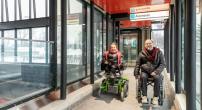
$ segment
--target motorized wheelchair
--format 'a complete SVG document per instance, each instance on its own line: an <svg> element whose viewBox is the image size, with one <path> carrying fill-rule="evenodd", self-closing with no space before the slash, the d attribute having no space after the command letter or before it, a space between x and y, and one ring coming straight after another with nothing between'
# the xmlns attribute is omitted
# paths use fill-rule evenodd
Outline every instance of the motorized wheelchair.
<svg viewBox="0 0 202 110"><path fill-rule="evenodd" d="M142 103L142 88L143 84L142 86L142 81L140 77L137 78L136 87L136 97L138 101L138 103ZM164 83L163 85L164 81L163 82L164 78L162 74L161 76L160 89L160 91L158 99L158 105L162 106L163 104L164 98L165 98ZM154 78L153 77L149 75L148 79L147 80L147 86L150 85L153 87L154 87Z"/></svg>
<svg viewBox="0 0 202 110"><path fill-rule="evenodd" d="M112 65L106 64L104 64L104 68L102 65L102 70L105 70L106 78L102 80L102 82L99 88L98 95L100 98L102 94L107 93L111 93L119 95L119 96L122 102L123 100L124 102L124 97L125 99L128 95L128 82L129 82L127 78L123 78L122 76L122 72L123 68Z"/></svg>

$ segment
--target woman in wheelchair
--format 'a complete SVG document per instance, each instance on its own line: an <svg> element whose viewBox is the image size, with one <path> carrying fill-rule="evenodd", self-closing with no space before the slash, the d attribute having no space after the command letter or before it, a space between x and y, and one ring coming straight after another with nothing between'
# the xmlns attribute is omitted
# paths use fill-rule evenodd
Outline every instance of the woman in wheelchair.
<svg viewBox="0 0 202 110"><path fill-rule="evenodd" d="M152 103L156 105L158 104L159 100L159 98L163 98L162 97L160 94L160 88L162 84L162 77L161 73L165 67L165 62L163 54L160 49L153 46L153 41L149 39L148 38L145 42L144 49L140 52L138 57L136 61L136 65L134 70L134 74L137 80L138 77L140 81L141 82L139 86L141 87L142 98L141 98L142 103L148 103L147 100L147 92L148 78L152 78L154 83L154 96L152 100ZM140 71L141 69L141 73Z"/></svg>
<svg viewBox="0 0 202 110"><path fill-rule="evenodd" d="M122 59L122 55L120 51L119 52L115 43L112 43L110 46L110 47L109 51L104 52L103 57L103 59L101 65L101 69L106 71L106 73L111 73L109 72L115 73L115 71L119 70L119 71L123 69Z"/></svg>

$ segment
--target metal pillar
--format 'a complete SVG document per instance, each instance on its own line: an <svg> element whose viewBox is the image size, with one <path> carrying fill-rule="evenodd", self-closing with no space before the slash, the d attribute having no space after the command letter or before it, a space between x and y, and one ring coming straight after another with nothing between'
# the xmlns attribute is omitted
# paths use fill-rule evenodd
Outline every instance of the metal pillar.
<svg viewBox="0 0 202 110"><path fill-rule="evenodd" d="M175 62L176 66L175 64L176 71L176 75L175 86L176 93L181 93L181 69L182 61L181 63L182 58L181 49L182 51L181 46L181 36L182 38L181 33L181 0L177 0L175 1L176 7L176 21L175 26L176 24L175 28L176 26L175 31L176 29L175 33L175 37L176 41L175 50L176 48L175 56L176 60L175 58L176 64Z"/></svg>
<svg viewBox="0 0 202 110"><path fill-rule="evenodd" d="M108 38L109 40L109 15L110 14L106 13L106 50L108 50L108 47L109 43L107 42L109 42Z"/></svg>
<svg viewBox="0 0 202 110"><path fill-rule="evenodd" d="M94 84L94 4L92 0L91 0L90 5L90 14L91 12L90 21L90 28L91 26L90 30L91 34L90 35L90 39L91 45L90 43L91 47L90 59L91 57L90 62L91 62L90 65L91 69L90 67L90 83L93 84Z"/></svg>
<svg viewBox="0 0 202 110"><path fill-rule="evenodd" d="M184 51L185 55L185 61L184 65L185 69L184 70L186 78L185 82L186 84L186 109L189 110L196 110L196 0L185 0L185 34L184 43L185 47Z"/></svg>
<svg viewBox="0 0 202 110"><path fill-rule="evenodd" d="M57 26L56 28L57 24L57 1L54 0L49 2L50 4L49 10L50 20L49 35L50 41L51 41L55 42L52 44L48 44L53 46L50 46L52 51L52 55L51 56L49 55L51 59L50 60L51 63L50 66L51 67L50 70L53 75L52 80L53 78L51 86L52 84L53 88L56 88L57 86L57 82L56 84L57 80ZM48 30L46 27L46 31Z"/></svg>
<svg viewBox="0 0 202 110"><path fill-rule="evenodd" d="M67 15L67 0L61 0L61 11L62 9L61 14L61 83L60 98L62 99L66 99L66 90L67 74L67 53L66 55L67 51L66 49L67 41L67 25L66 27L67 23L67 19L66 21Z"/></svg>
<svg viewBox="0 0 202 110"><path fill-rule="evenodd" d="M169 41L170 45L169 44L170 48L170 80L173 81L174 81L174 64L175 66L174 61L174 5L172 5L174 4L170 5L170 10L171 14L170 15L171 19L170 26L170 31L168 32L170 32L169 36L170 34L169 39L170 37Z"/></svg>

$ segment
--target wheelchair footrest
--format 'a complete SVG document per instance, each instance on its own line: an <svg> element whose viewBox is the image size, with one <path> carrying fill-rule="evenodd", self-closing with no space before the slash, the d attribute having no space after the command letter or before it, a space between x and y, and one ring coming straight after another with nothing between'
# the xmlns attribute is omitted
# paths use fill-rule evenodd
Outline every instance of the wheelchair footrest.
<svg viewBox="0 0 202 110"><path fill-rule="evenodd" d="M113 93L118 94L118 86L116 85L111 86L113 85L109 85L108 87L108 91L109 93Z"/></svg>

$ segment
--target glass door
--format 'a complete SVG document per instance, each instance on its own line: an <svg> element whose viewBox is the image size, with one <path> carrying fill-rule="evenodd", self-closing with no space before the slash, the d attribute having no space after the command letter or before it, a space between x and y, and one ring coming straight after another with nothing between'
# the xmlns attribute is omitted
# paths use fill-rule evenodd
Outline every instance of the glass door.
<svg viewBox="0 0 202 110"><path fill-rule="evenodd" d="M134 34L127 34L121 35L120 44L120 51L122 52L123 56L123 60L126 64L128 66L133 66L134 68L135 64L135 61L138 54L137 47L137 40L138 36L137 38L138 34L136 33L132 33Z"/></svg>

